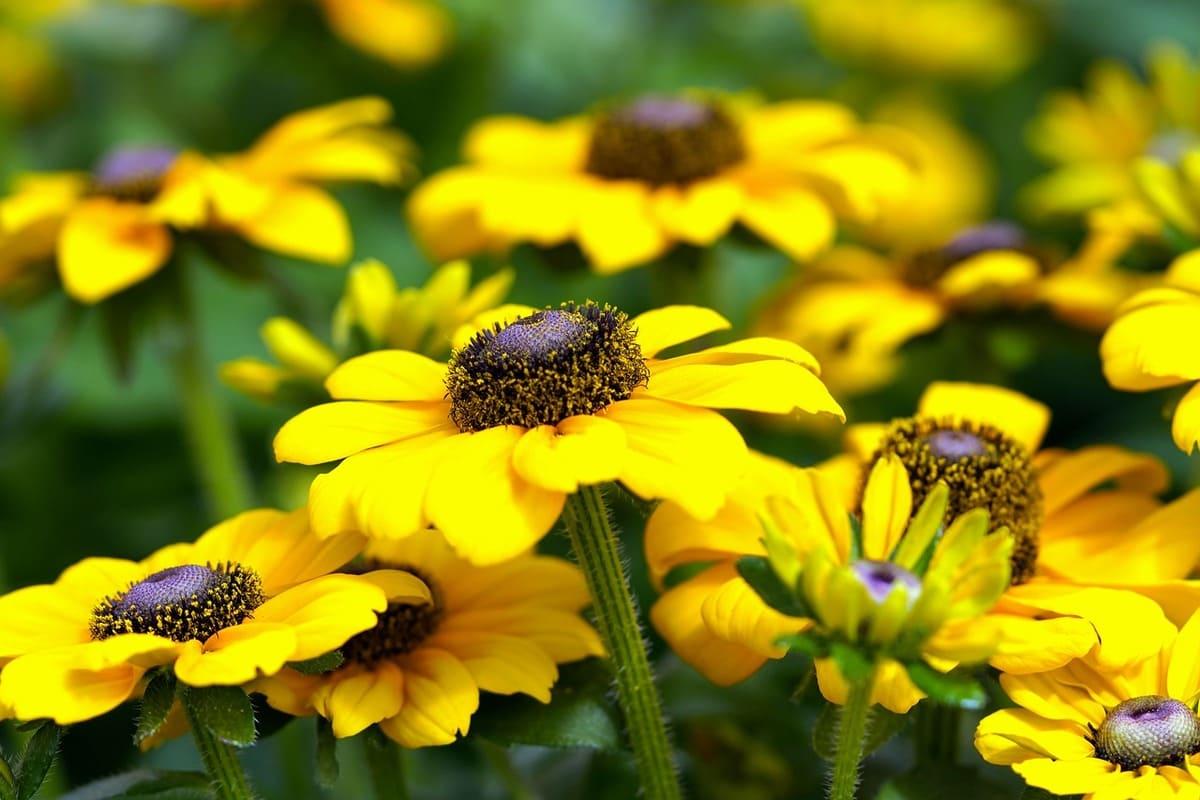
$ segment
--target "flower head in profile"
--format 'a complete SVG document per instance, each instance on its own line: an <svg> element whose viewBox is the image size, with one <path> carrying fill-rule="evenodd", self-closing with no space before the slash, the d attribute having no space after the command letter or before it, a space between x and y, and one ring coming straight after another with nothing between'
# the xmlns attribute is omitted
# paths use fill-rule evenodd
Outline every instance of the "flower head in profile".
<svg viewBox="0 0 1200 800"><path fill-rule="evenodd" d="M862 126L848 109L830 102L802 101L757 105L700 95L645 96L586 116L547 123L519 117L496 117L479 122L466 136L464 164L436 174L416 189L408 209L418 238L438 260L507 249L526 241L543 248L575 242L596 271L609 273L648 263L680 244L709 246L739 224L797 260L807 260L832 242L838 219L867 220L879 214L883 201L908 191L910 168L905 158Z"/></svg>
<svg viewBox="0 0 1200 800"><path fill-rule="evenodd" d="M320 540L310 533L304 513L263 510L244 513L213 528L194 543L168 546L139 562L107 558L89 558L64 571L55 583L24 588L0 597L0 704L21 720L48 718L64 725L96 717L137 696L150 669L169 666L180 683L194 687L237 686L279 671L288 663L308 660L332 652L354 636L373 627L390 602L428 602L432 597L426 584L410 573L388 569L364 576L329 574L357 555L364 541L354 533Z"/></svg>
<svg viewBox="0 0 1200 800"><path fill-rule="evenodd" d="M1156 497L1168 488L1169 472L1154 458L1108 445L1072 451L1038 448L1050 418L1045 406L1010 390L980 385L937 383L928 388L914 417L883 425L853 425L847 434L849 452L814 470L801 470L761 456L754 456L752 469L712 520L696 520L672 502L660 504L647 525L645 546L652 579L668 587L651 610L652 622L677 653L716 683L736 683L756 671L767 659L780 657L778 614L759 600L734 567L739 557L765 555L759 518L777 497L803 497L827 519L860 514L866 500L862 482L881 460L900 459L911 482L912 498L905 515L917 513L939 482L948 488L948 520L979 507L989 512L992 526L1008 528L1014 539L1010 584L986 617L999 628L997 649L989 661L1012 673L1048 671L1089 653L1103 639L1106 659L1145 657L1148 646L1131 620L1185 619L1200 602L1195 582L1186 580L1200 560L1200 550L1191 521L1200 510L1200 491L1163 505ZM880 695L888 708L904 712L921 697L899 671L881 677ZM673 570L697 563L711 566L680 581L671 581Z"/></svg>
<svg viewBox="0 0 1200 800"><path fill-rule="evenodd" d="M84 303L95 303L148 279L169 263L178 234L200 232L236 235L261 248L291 256L337 264L348 260L352 246L349 224L339 203L319 185L325 181L356 180L397 183L406 175L409 146L402 136L383 127L391 115L390 105L378 98L361 98L294 114L278 123L242 154L214 157L166 146L127 145L108 152L89 173L40 174L18 178L14 193L0 201L0 290L38 276L38 266L55 262L66 293Z"/></svg>
<svg viewBox="0 0 1200 800"><path fill-rule="evenodd" d="M1165 285L1141 292L1128 301L1101 341L1100 351L1107 380L1113 387L1129 391L1147 391L1167 387L1192 384L1200 378L1200 366L1197 362L1195 340L1200 331L1200 250L1194 250L1175 259L1165 277ZM1200 384L1194 384L1175 407L1172 432L1175 443L1184 452L1191 453L1200 441Z"/></svg>
<svg viewBox="0 0 1200 800"><path fill-rule="evenodd" d="M738 430L713 408L738 408L774 414L843 413L816 375L816 363L802 348L771 338L746 339L666 359L658 355L667 348L728 327L727 320L707 308L672 306L630 318L617 308L589 302L539 310L508 308L483 317L443 364L409 351L380 351L352 359L335 370L325 384L335 402L308 409L285 424L274 441L278 460L310 464L341 461L340 466L314 480L308 497L313 526L320 536L358 530L373 538L399 539L434 525L460 554L475 563L494 563L524 552L546 534L559 516L567 496L582 486L617 481L641 498L670 498L700 517L712 517L747 466L747 449Z"/></svg>
<svg viewBox="0 0 1200 800"><path fill-rule="evenodd" d="M559 674L556 665L604 654L598 635L578 613L589 601L583 576L573 565L556 558L525 554L493 566L477 567L455 555L439 532L429 530L398 541L372 541L364 551L367 566L399 569L420 576L432 592L429 600L407 598L390 604L374 628L358 634L341 646L342 665L328 674L308 675L288 668L253 685L274 706L295 716L318 714L330 720L335 737L350 737L375 724L405 748L448 744L467 731L481 693L524 694L546 703Z"/></svg>
<svg viewBox="0 0 1200 800"><path fill-rule="evenodd" d="M982 720L975 733L975 746L987 762L1011 767L1026 783L1058 795L1082 796L1086 800L1167 800L1200 796L1200 720L1195 712L1200 691L1200 614L1195 614L1179 630L1173 625L1138 622L1139 633L1154 647L1149 658L1111 663L1091 655L1041 675L1001 675L1001 685L1017 707L996 712Z"/></svg>
<svg viewBox="0 0 1200 800"><path fill-rule="evenodd" d="M323 395L323 384L339 363L357 355L383 349L404 349L439 358L449 353L452 335L476 316L499 305L512 283L513 272L505 268L471 287L469 265L464 261L452 262L437 269L424 286L400 289L390 268L373 259L351 268L345 290L332 319L332 344L327 344L293 319L277 316L265 322L260 333L276 364L249 357L222 364L221 380L243 393L270 402L290 393L309 397Z"/></svg>

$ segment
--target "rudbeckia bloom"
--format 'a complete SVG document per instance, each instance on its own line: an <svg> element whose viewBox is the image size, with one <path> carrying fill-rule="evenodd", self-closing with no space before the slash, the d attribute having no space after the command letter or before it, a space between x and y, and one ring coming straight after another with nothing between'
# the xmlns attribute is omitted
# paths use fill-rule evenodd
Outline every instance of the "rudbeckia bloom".
<svg viewBox="0 0 1200 800"><path fill-rule="evenodd" d="M335 736L350 737L375 724L405 748L448 744L467 732L481 691L502 694L522 693L546 703L558 675L557 664L604 654L599 637L578 613L589 601L583 574L565 560L527 554L493 566L477 567L456 556L438 532L426 531L398 541L371 541L364 554L367 566L402 569L420 576L431 589L432 599L391 603L374 628L354 636L341 649L344 660L338 670L320 675L306 675L289 669L254 684L273 706L296 716L317 713L331 721Z"/></svg>
<svg viewBox="0 0 1200 800"><path fill-rule="evenodd" d="M1154 157L1143 158L1134 166L1137 185L1156 223L1165 223L1194 241L1200 239L1200 133L1189 144L1190 149L1170 161Z"/></svg>
<svg viewBox="0 0 1200 800"><path fill-rule="evenodd" d="M31 176L18 181L16 193L0 202L0 282L35 265L54 259L67 294L84 303L95 303L148 278L169 263L175 232L200 231L235 234L262 248L292 256L337 264L349 259L352 245L348 221L339 203L317 184L332 180L364 180L397 184L407 172L408 143L398 134L382 127L392 112L382 99L362 98L298 113L282 120L244 153L213 158L168 147L128 146L110 151L89 174Z"/></svg>
<svg viewBox="0 0 1200 800"><path fill-rule="evenodd" d="M441 266L422 287L400 289L388 267L377 261L367 261L353 268L348 275L345 292L334 313L332 347L294 320L279 316L266 321L261 330L263 341L278 365L247 356L222 365L221 380L241 392L270 402L289 388L310 388L323 393L322 384L339 363L352 356L379 349L406 349L441 358L449 352L452 334L479 314L498 305L512 284L513 272L507 268L470 287L470 266L464 260Z"/></svg>
<svg viewBox="0 0 1200 800"><path fill-rule="evenodd" d="M408 209L417 236L437 259L457 258L485 251L503 251L525 241L541 247L576 242L595 271L610 273L653 261L680 243L709 246L739 223L798 260L807 260L831 243L838 219L869 219L879 213L881 202L907 191L910 171L906 160L858 123L849 109L829 102L802 101L755 105L688 95L643 97L587 116L548 123L512 116L487 119L471 128L464 147L466 163L435 175L416 188Z"/></svg>
<svg viewBox="0 0 1200 800"><path fill-rule="evenodd" d="M1082 93L1063 91L1051 96L1029 130L1032 149L1055 165L1055 170L1026 189L1024 198L1032 212L1039 215L1077 215L1098 207L1142 204L1134 180L1135 165L1146 155L1174 164L1185 151L1200 142L1200 112L1194 99L1200 72L1184 51L1175 44L1154 48L1147 59L1148 79L1144 82L1125 65L1109 61L1098 62L1089 74Z"/></svg>
<svg viewBox="0 0 1200 800"><path fill-rule="evenodd" d="M372 628L390 601L427 602L432 598L426 585L409 573L387 570L364 576L329 574L358 554L364 540L354 533L320 540L310 533L304 512L250 511L214 527L194 543L171 545L138 562L107 558L89 558L64 571L55 583L24 588L0 597L0 704L21 720L48 718L65 725L99 716L137 695L148 669L170 665L179 681L190 686L239 685L279 671L287 663L311 659L333 651L355 635Z"/></svg>
<svg viewBox="0 0 1200 800"><path fill-rule="evenodd" d="M747 449L737 429L712 408L739 408L774 414L843 413L816 375L816 361L795 345L770 338L747 339L671 358L658 357L665 348L729 327L728 321L709 309L674 305L631 318L616 308L589 303L512 314L478 331L443 364L409 351L379 351L350 360L331 375L325 386L337 401L309 409L287 422L274 440L279 460L310 464L342 460L340 466L313 481L309 499L312 522L319 536L357 529L372 537L399 539L431 525L443 531L458 553L475 563L493 563L517 555L534 545L557 520L567 497L581 486L618 481L639 497L672 499L700 518L712 517L747 466Z"/></svg>
<svg viewBox="0 0 1200 800"><path fill-rule="evenodd" d="M938 480L950 487L948 519L977 507L990 511L993 525L1007 527L1014 536L1012 583L988 615L988 624L999 625L999 645L990 663L1009 672L1035 672L1054 668L1086 654L1102 639L1111 658L1147 653L1132 619L1153 620L1190 613L1198 601L1194 582L1185 580L1200 559L1200 548L1190 522L1200 510L1198 491L1165 506L1156 498L1169 484L1167 469L1151 457L1104 445L1075 451L1037 450L1048 422L1047 408L1019 394L995 387L943 383L931 385L922 399L916 417L885 425L855 426L848 431L851 453L815 470L801 470L758 456L755 467L712 520L699 522L671 502L660 505L647 524L645 547L652 578L660 585L672 570L687 564L710 563L712 567L669 588L651 609L653 624L681 657L716 683L734 684L756 671L767 660L784 654L775 644L783 618L760 601L733 567L739 556L765 554L758 517L774 496L795 497L796 487L817 486L820 514L836 522L863 507L862 476L871 463L889 455L899 457L912 481L911 510L918 509ZM903 712L920 698L903 675L877 689L887 707Z"/></svg>
<svg viewBox="0 0 1200 800"><path fill-rule="evenodd" d="M1122 307L1120 315L1104 335L1100 350L1106 378L1113 387L1129 391L1145 391L1191 383L1200 379L1200 365L1197 361L1195 341L1200 329L1200 250L1194 250L1177 258L1167 272L1164 286L1147 290L1134 296ZM1176 446L1190 454L1200 442L1200 383L1186 393L1175 408L1172 432Z"/></svg>
<svg viewBox="0 0 1200 800"><path fill-rule="evenodd" d="M1010 0L797 0L806 11L817 44L834 59L873 64L892 75L897 71L944 78L989 81L1000 81L1025 67L1036 51L1037 27L1026 9Z"/></svg>
<svg viewBox="0 0 1200 800"><path fill-rule="evenodd" d="M996 304L1021 305L1032 300L1044 264L1020 227L1004 222L994 222L967 228L938 247L907 254L886 255L858 245L838 245L817 260L763 312L758 327L763 333L794 341L812 352L822 364L828 384L839 392L860 393L887 384L900 366L899 351L907 341L938 328L949 316L962 311L989 307Z"/></svg>
<svg viewBox="0 0 1200 800"><path fill-rule="evenodd" d="M1084 800L1167 800L1200 797L1200 781L1196 776L1200 761L1200 720L1195 713L1200 687L1200 669L1196 668L1200 645L1200 617L1197 613L1178 631L1173 625L1137 623L1140 635L1154 645L1151 657L1110 664L1093 655L1046 673L1033 675L1001 675L1001 686L1018 707L999 711L983 719L974 735L977 749L988 763L1010 766L1027 784L1061 795L1083 796Z"/></svg>

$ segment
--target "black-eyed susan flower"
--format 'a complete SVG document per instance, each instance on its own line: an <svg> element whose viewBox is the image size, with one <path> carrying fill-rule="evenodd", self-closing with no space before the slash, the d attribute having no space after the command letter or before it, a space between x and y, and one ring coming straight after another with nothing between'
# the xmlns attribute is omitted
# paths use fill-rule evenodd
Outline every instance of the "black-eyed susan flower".
<svg viewBox="0 0 1200 800"><path fill-rule="evenodd" d="M408 599L390 604L374 628L358 634L342 645L343 664L333 672L311 676L289 669L255 683L254 690L264 693L272 705L293 715L319 714L329 720L336 737L352 736L375 724L406 748L449 744L467 732L481 692L523 694L548 703L560 664L603 654L598 634L578 614L588 602L587 588L578 569L562 559L526 554L493 566L476 567L457 556L437 531L426 531L399 541L373 541L364 552L366 566L404 570L421 577L432 593L429 601Z"/></svg>
<svg viewBox="0 0 1200 800"><path fill-rule="evenodd" d="M739 408L774 414L809 413L843 414L816 374L816 362L799 347L776 339L747 339L667 359L658 356L666 348L730 327L727 321L711 309L671 306L630 318L617 308L590 303L519 312L477 331L442 364L410 351L381 351L354 358L336 369L325 384L335 402L308 409L288 422L275 438L278 459L308 464L342 461L338 467L314 480L308 501L313 525L320 536L358 529L370 537L398 539L434 524L463 556L476 563L493 563L520 554L539 540L558 519L567 496L583 486L618 481L639 497L672 499L700 518L712 517L747 466L747 450L739 432L713 408Z"/></svg>
<svg viewBox="0 0 1200 800"><path fill-rule="evenodd" d="M1178 155L1172 160L1165 160L1159 157L1148 156L1138 161L1135 166L1135 179L1141 195L1157 223L1164 224L1193 242L1200 239L1200 133L1190 143L1190 149ZM1158 232L1157 226L1151 229L1152 234Z"/></svg>
<svg viewBox="0 0 1200 800"><path fill-rule="evenodd" d="M332 344L327 344L295 320L284 317L271 318L260 329L265 346L278 363L247 357L223 364L221 371L222 381L248 395L269 401L290 388L308 388L320 394L324 381L343 360L365 352L383 349L406 349L434 357L443 357L449 352L452 334L479 314L500 304L512 283L513 271L505 269L471 287L469 264L461 260L441 266L422 287L399 288L389 267L372 260L353 267L347 278L346 287L332 320Z"/></svg>
<svg viewBox="0 0 1200 800"><path fill-rule="evenodd" d="M316 658L337 649L355 635L372 628L391 602L428 602L432 595L418 577L391 569L364 576L331 573L357 555L364 540L354 533L321 540L311 534L304 512L250 511L216 526L193 543L167 546L140 562L106 558L89 558L64 571L55 583L24 588L0 597L0 704L21 720L48 718L65 725L99 716L137 695L149 670L168 665L182 684L196 687L237 686L279 671L288 663Z"/></svg>
<svg viewBox="0 0 1200 800"><path fill-rule="evenodd" d="M954 79L996 82L1014 74L1027 64L1037 50L1037 24L1027 8L1010 0L815 0L797 0L807 13L817 44L833 58L871 65L893 74L897 72Z"/></svg>
<svg viewBox="0 0 1200 800"><path fill-rule="evenodd" d="M899 457L913 481L912 509L918 509L931 488L942 480L950 490L948 517L978 507L989 510L994 525L1007 525L1014 537L1012 582L987 617L999 627L998 645L990 663L1012 672L1036 672L1055 668L1091 651L1103 639L1112 658L1147 654L1131 618L1183 620L1198 603L1196 583L1186 580L1200 559L1200 545L1190 533L1189 521L1200 507L1198 492L1164 506L1157 498L1170 483L1166 468L1152 457L1105 445L1075 451L1037 450L1049 419L1046 407L1007 389L959 384L933 384L922 399L916 417L886 426L854 426L848 433L851 453L814 470L801 470L758 455L746 479L711 521L697 521L671 502L660 505L647 524L645 547L652 578L661 586L673 569L690 564L713 565L667 589L651 610L654 625L681 657L716 683L735 684L784 652L776 643L784 618L761 602L734 568L738 557L765 554L758 517L773 497L817 494L819 502L808 501L831 525L861 509L864 466L886 455ZM877 698L890 709L904 712L921 697L898 671L880 681Z"/></svg>
<svg viewBox="0 0 1200 800"><path fill-rule="evenodd" d="M1166 387L1190 384L1200 378L1200 364L1196 358L1195 338L1200 329L1200 250L1194 250L1174 260L1165 277L1165 285L1136 294L1122 308L1119 316L1105 334L1100 347L1106 379L1115 388L1131 391L1147 391ZM1193 385L1175 406L1172 433L1176 446L1190 454L1200 442L1200 388Z"/></svg>
<svg viewBox="0 0 1200 800"><path fill-rule="evenodd" d="M606 274L650 262L680 243L709 246L738 223L796 259L807 260L832 242L838 219L869 219L878 214L883 201L907 191L910 169L906 159L860 124L848 109L830 102L812 101L754 104L700 95L646 96L586 116L547 123L520 117L496 117L479 122L466 136L465 163L432 176L416 190L409 204L409 216L422 243L441 261L485 251L502 251L525 241L541 247L576 242L593 268Z"/></svg>
<svg viewBox="0 0 1200 800"><path fill-rule="evenodd" d="M1176 45L1162 45L1151 50L1146 60L1147 76L1144 80L1122 63L1102 60L1089 72L1083 92L1061 91L1050 97L1030 127L1029 136L1032 149L1055 166L1053 171L1025 189L1024 200L1035 215L1077 215L1102 207L1125 208L1126 223L1134 229L1145 226L1146 210L1135 183L1135 167L1145 156L1173 164L1191 147L1200 143L1200 113L1194 100L1199 71L1187 54Z"/></svg>
<svg viewBox="0 0 1200 800"><path fill-rule="evenodd" d="M996 712L982 720L975 733L975 746L987 762L1011 767L1028 784L1058 795L1082 796L1086 800L1171 800L1200 797L1200 720L1195 713L1200 684L1197 656L1200 651L1200 617L1197 613L1179 629L1170 624L1131 621L1154 650L1149 658L1111 662L1100 657L1104 650L1046 673L1027 675L1001 675L1001 685L1017 707Z"/></svg>
<svg viewBox="0 0 1200 800"><path fill-rule="evenodd" d="M159 146L123 146L110 151L89 174L36 175L17 180L16 192L0 203L0 287L27 270L55 260L65 291L80 302L95 303L148 278L168 264L177 232L200 231L234 234L262 248L289 255L338 265L349 258L352 245L348 221L339 203L318 184L333 180L362 180L397 184L406 173L409 146L400 135L383 127L392 113L388 104L379 98L362 98L298 113L282 120L242 154L215 157Z"/></svg>

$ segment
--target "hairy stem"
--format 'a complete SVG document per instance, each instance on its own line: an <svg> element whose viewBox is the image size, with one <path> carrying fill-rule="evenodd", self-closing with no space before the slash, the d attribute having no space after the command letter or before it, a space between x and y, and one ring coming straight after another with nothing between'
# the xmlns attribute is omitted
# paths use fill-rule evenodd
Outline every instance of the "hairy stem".
<svg viewBox="0 0 1200 800"><path fill-rule="evenodd" d="M873 668L867 679L851 682L848 695L839 715L836 753L830 783L829 800L855 800L865 740L868 731L872 709L870 700L877 670Z"/></svg>
<svg viewBox="0 0 1200 800"><path fill-rule="evenodd" d="M206 771L212 783L215 797L219 800L254 800L255 795L232 747L219 740L213 733L206 728L197 716L193 707L184 694L184 706L195 743L199 752Z"/></svg>

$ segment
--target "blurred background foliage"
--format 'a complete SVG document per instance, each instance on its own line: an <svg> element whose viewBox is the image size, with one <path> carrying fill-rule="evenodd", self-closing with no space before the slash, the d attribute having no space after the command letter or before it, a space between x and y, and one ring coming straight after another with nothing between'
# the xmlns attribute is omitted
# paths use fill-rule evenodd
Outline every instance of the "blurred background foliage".
<svg viewBox="0 0 1200 800"><path fill-rule="evenodd" d="M251 10L199 16L172 5L100 3L21 31L41 43L35 54L0 39L0 70L15 92L0 118L0 179L28 170L86 169L114 144L168 143L213 152L238 151L286 113L349 97L378 93L394 105L397 125L416 141L423 175L455 162L463 131L482 115L512 112L546 119L576 113L610 98L696 86L753 92L769 98L834 97L868 113L878 100L901 88L937 98L986 147L997 176L993 217L1017 218L1016 191L1044 169L1025 146L1024 128L1049 89L1079 86L1088 64L1104 55L1136 64L1149 44L1168 39L1200 52L1200 5L1192 0L1044 0L1027 6L1036 21L1030 65L1002 83L939 83L893 69L860 69L822 56L796 3L723 0L447 0L453 42L440 61L404 72L334 39L315 6L292 0L263 0ZM136 342L130 376L119 378L96 314L76 315L59 296L0 312L12 364L0 411L0 580L8 587L49 580L74 559L100 554L136 558L169 541L196 536L211 522L182 443L174 397L151 331ZM1173 466L1178 486L1194 478L1166 435L1162 395L1117 395L1102 381L1095 336L1067 328L1040 311L956 320L910 345L897 383L847 404L852 422L909 414L930 379L1003 381L1052 405L1051 445L1115 442L1154 452ZM819 704L802 685L808 666L794 656L732 690L714 688L654 642L663 688L685 757L688 782L697 797L815 797L824 768L807 745ZM408 756L417 798L518 796L517 779L535 796L625 798L635 795L628 762L616 752L518 747L511 754L517 777L496 769L497 750L471 741ZM345 271L263 256L269 282L247 283L228 271L195 270L210 364L266 353L257 329L269 317L284 311L326 335ZM519 249L513 301L538 304L593 297L639 312L661 298L652 267L601 279L576 266ZM357 259L374 257L391 266L402 286L420 284L432 271L404 224L401 195L386 189L356 186L337 190L353 222ZM268 739L247 757L254 777L268 797L362 797L367 793L359 754L346 752L337 786L321 794L312 781L313 727L302 720ZM982 772L966 742L962 766L941 765L933 776L907 745L889 744L869 766L866 797L880 791L882 775L909 774L882 789L881 797L932 797L957 781L979 798L1020 796L999 769ZM130 711L72 729L46 795L125 769L134 762ZM741 326L791 267L784 256L732 239L718 246L715 298L734 323ZM272 464L270 438L289 413L227 392L263 504L299 505L309 473ZM835 450L838 430L793 430L738 418L753 445L804 465ZM652 597L640 563L640 508L618 508L646 608ZM190 746L177 741L136 763L194 767ZM51 80L24 91L20 71L52 53ZM0 18L19 18L28 8L24 0L0 0ZM1081 231L1064 228L1048 232L1069 248ZM499 706L492 721L522 710ZM480 261L477 276L501 266ZM564 552L560 536L547 545Z"/></svg>

